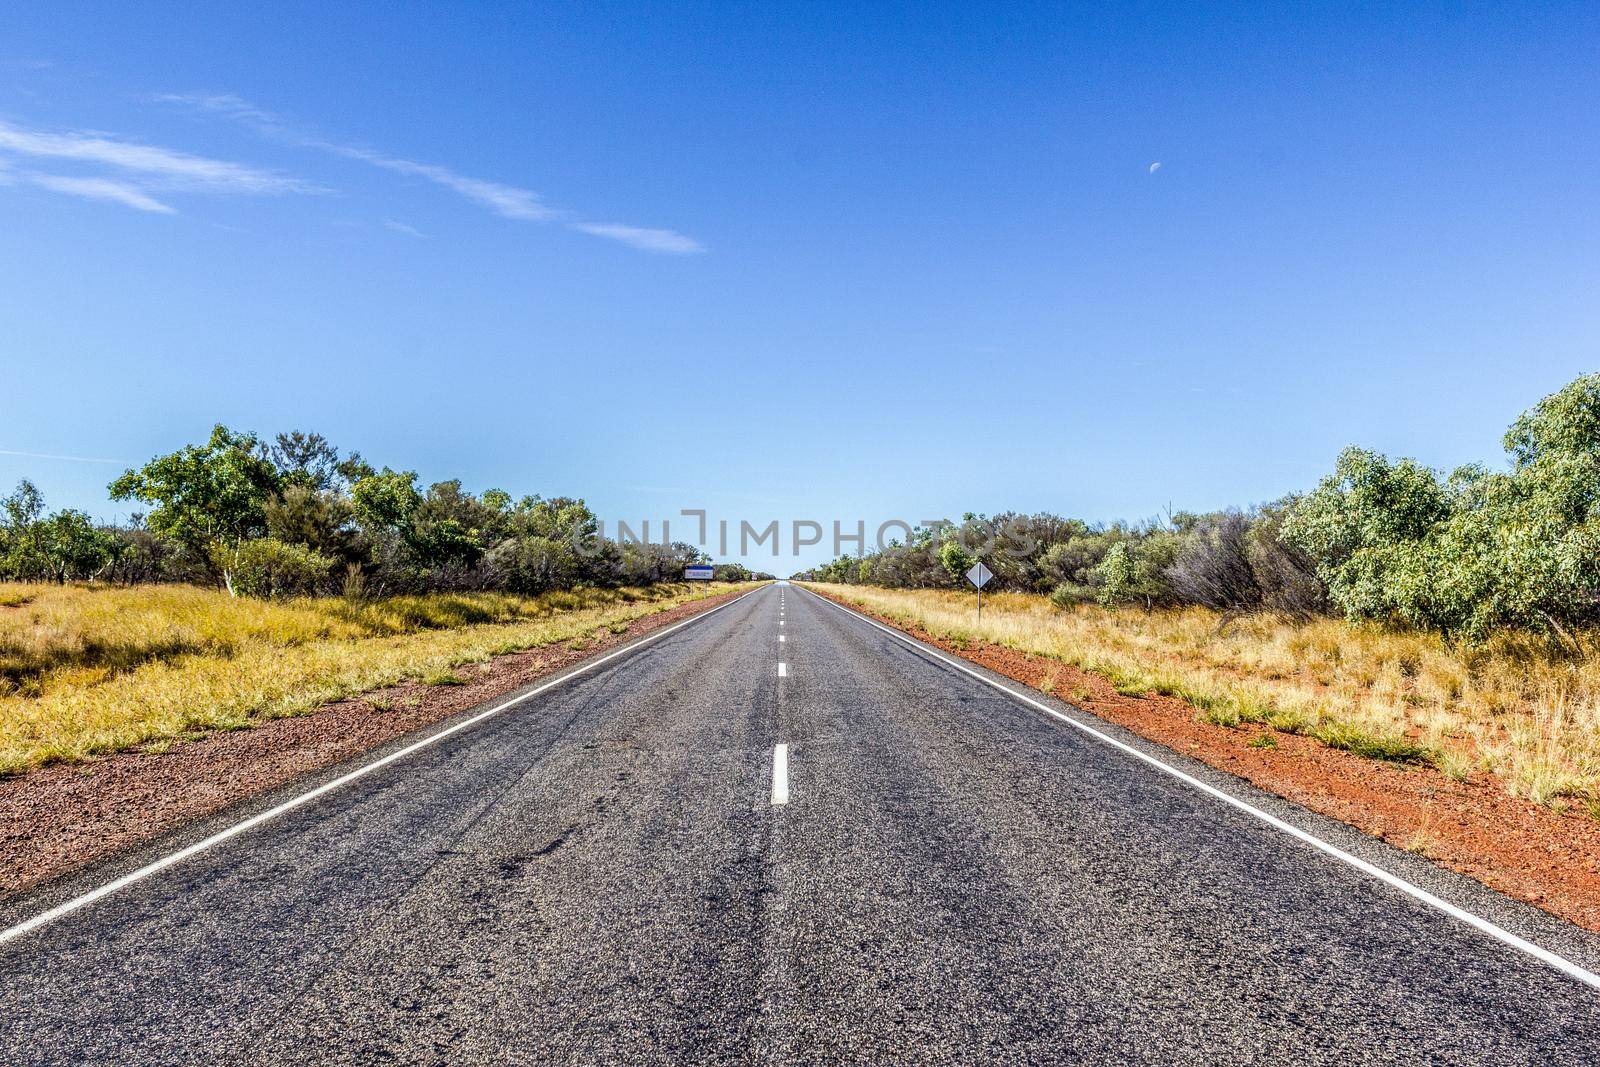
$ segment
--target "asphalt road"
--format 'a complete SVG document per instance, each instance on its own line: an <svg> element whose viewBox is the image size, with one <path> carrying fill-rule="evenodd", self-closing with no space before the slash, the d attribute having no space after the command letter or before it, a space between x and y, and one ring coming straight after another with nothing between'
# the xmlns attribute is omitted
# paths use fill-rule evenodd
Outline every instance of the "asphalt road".
<svg viewBox="0 0 1600 1067"><path fill-rule="evenodd" d="M0 946L0 1061L7 1064L725 1062L1594 1063L1600 1054L1600 992L1003 693L806 592L775 585ZM1532 935L1589 952L1586 935L1268 798L1255 799ZM775 804L774 747L786 745L788 802Z"/></svg>

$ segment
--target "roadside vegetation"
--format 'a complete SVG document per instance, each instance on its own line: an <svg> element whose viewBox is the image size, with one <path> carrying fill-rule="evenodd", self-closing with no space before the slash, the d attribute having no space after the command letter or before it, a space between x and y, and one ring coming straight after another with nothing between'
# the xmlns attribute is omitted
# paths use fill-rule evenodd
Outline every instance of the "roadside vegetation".
<svg viewBox="0 0 1600 1067"><path fill-rule="evenodd" d="M356 693L413 679L436 685L462 684L464 668L499 654L562 642L584 648L603 632L625 633L631 620L763 578L738 565L718 564L713 585L682 584L685 566L710 562L691 544L611 540L583 499L469 492L455 479L422 486L414 472L375 468L356 453L345 455L319 434L292 432L267 440L217 425L207 439L126 471L108 486L112 498L141 506L126 524L103 524L72 508L48 513L42 492L27 479L0 500L0 775L135 746L158 747L211 730L243 728L260 719L299 713Z"/></svg>
<svg viewBox="0 0 1600 1067"><path fill-rule="evenodd" d="M1509 463L1502 471L1471 464L1446 475L1416 463L1353 447L1339 455L1333 472L1312 490L1245 511L1181 512L1143 523L1099 525L1051 514L967 515L963 524L919 528L908 541L871 555L841 558L796 578L897 588L961 588L964 571L980 558L995 574L995 589L1047 593L1059 605L1204 606L1231 615L1267 612L1304 616L1327 615L1438 634L1450 641L1482 641L1509 630L1540 634L1580 654L1572 629L1600 624L1600 374L1579 378L1520 416L1503 437Z"/></svg>
<svg viewBox="0 0 1600 1067"><path fill-rule="evenodd" d="M1372 757L1433 764L1454 777L1491 773L1516 795L1558 807L1576 802L1600 818L1600 374L1579 378L1517 418L1505 435L1503 469L1472 465L1444 474L1412 461L1350 447L1316 488L1249 510L1170 514L1144 523L1098 525L1050 514L967 515L962 524L919 528L905 543L798 575L856 603L955 641L986 640L1093 670L1130 695L1154 692L1185 699L1207 720L1225 725L1257 723ZM994 572L981 625L975 619L964 573L980 559Z"/></svg>
<svg viewBox="0 0 1600 1067"><path fill-rule="evenodd" d="M1538 636L1508 633L1483 643L1450 645L1437 635L1400 632L1327 618L1297 619L1260 613L1222 626L1222 613L1199 607L1154 609L1076 605L1062 608L1040 595L1007 593L985 598L982 621L977 620L971 593L820 584L816 588L902 624L914 625L959 647L986 641L1032 655L1049 657L1104 677L1125 695L1167 694L1195 706L1198 717L1223 726L1250 724L1307 736L1363 756L1429 764L1458 779L1491 774L1513 795L1558 807L1575 804L1600 818L1600 659L1569 657ZM1600 633L1583 631L1584 644L1600 645Z"/></svg>
<svg viewBox="0 0 1600 1067"><path fill-rule="evenodd" d="M78 760L139 745L158 748L214 730L244 728L259 720L302 713L330 701L410 680L456 685L492 656L620 632L634 619L740 587L718 582L552 591L532 597L490 592L430 593L375 599L328 597L274 601L229 596L226 591L174 584L127 587L0 583L0 775L52 762Z"/></svg>
<svg viewBox="0 0 1600 1067"><path fill-rule="evenodd" d="M610 540L583 499L513 495L495 488L474 495L455 479L422 486L414 472L376 469L358 454L344 455L318 433L284 433L269 441L218 424L204 444L190 445L123 473L108 486L111 498L141 507L124 526L99 523L74 508L47 513L43 494L27 479L0 500L0 582L90 581L124 585L179 582L219 587L234 595L274 599L335 594L356 600L431 592L501 591L528 596L583 587L639 586L680 579L686 565L710 562L694 545ZM718 564L717 580L746 581L753 575L737 564Z"/></svg>

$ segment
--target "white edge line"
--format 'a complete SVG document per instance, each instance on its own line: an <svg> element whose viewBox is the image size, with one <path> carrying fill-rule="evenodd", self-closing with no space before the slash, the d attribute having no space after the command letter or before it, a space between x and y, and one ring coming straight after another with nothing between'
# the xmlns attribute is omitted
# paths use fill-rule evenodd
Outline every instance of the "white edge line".
<svg viewBox="0 0 1600 1067"><path fill-rule="evenodd" d="M789 799L787 743L779 743L774 746L773 761L773 775L771 804L776 805L786 805Z"/></svg>
<svg viewBox="0 0 1600 1067"><path fill-rule="evenodd" d="M402 759L622 656L629 654L682 628L705 619L764 587L757 587L732 600L659 631L625 647L579 667L528 692L452 725L181 849L34 916L0 932L0 945L18 938L258 826L281 816L390 764Z"/></svg>
<svg viewBox="0 0 1600 1067"><path fill-rule="evenodd" d="M810 595L852 615L1029 706L1075 728L1255 818L1384 883L1585 984L1600 990L1600 976L1561 956L1499 926L1334 845L1099 730L989 678L941 652L867 616L814 593Z"/></svg>

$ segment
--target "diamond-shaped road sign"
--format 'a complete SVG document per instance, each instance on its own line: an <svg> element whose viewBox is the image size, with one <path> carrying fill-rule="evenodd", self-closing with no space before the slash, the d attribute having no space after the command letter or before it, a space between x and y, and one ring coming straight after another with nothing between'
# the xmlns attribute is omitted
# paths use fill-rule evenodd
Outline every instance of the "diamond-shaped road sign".
<svg viewBox="0 0 1600 1067"><path fill-rule="evenodd" d="M991 571L980 561L965 573L967 578L976 588L981 590L993 576Z"/></svg>

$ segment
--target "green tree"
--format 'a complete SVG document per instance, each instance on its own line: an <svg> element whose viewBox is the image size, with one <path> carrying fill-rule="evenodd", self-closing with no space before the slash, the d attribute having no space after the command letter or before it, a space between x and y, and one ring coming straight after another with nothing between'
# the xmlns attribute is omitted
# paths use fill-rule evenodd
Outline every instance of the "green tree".
<svg viewBox="0 0 1600 1067"><path fill-rule="evenodd" d="M952 537L944 541L939 550L939 560L948 574L959 581L977 560L958 539Z"/></svg>
<svg viewBox="0 0 1600 1067"><path fill-rule="evenodd" d="M1283 538L1312 558L1334 604L1350 618L1402 619L1416 625L1437 626L1440 622L1433 611L1425 541L1451 513L1453 505L1449 488L1430 470L1408 459L1395 463L1380 454L1351 447L1339 455L1334 472L1294 505L1283 522Z"/></svg>
<svg viewBox="0 0 1600 1067"><path fill-rule="evenodd" d="M46 569L40 538L39 523L44 507L43 496L30 480L22 479L12 494L0 499L0 576L24 580L38 575Z"/></svg>
<svg viewBox="0 0 1600 1067"><path fill-rule="evenodd" d="M263 456L255 435L236 433L218 423L205 445L190 445L177 452L155 458L139 470L128 470L108 487L114 500L136 499L153 506L147 520L151 530L190 549L207 564L231 594L235 592L233 583L239 550L246 541L265 532L264 507L280 487L280 476L271 462Z"/></svg>
<svg viewBox="0 0 1600 1067"><path fill-rule="evenodd" d="M342 459L338 450L322 434L294 431L278 434L266 453L287 485L300 485L321 491L347 488L349 484L375 472L356 452Z"/></svg>
<svg viewBox="0 0 1600 1067"><path fill-rule="evenodd" d="M1408 460L1393 464L1381 456L1352 448L1341 455L1335 473L1291 507L1282 527L1282 538L1312 558L1333 602L1347 617L1389 620L1477 639L1505 626L1544 629L1571 641L1568 627L1600 616L1600 375L1575 380L1519 417L1504 438L1512 467L1500 473L1464 466L1445 481Z"/></svg>
<svg viewBox="0 0 1600 1067"><path fill-rule="evenodd" d="M1138 580L1136 564L1126 542L1120 541L1111 547L1095 571L1100 584L1098 599L1102 605L1107 606L1128 602L1134 598Z"/></svg>
<svg viewBox="0 0 1600 1067"><path fill-rule="evenodd" d="M63 584L70 579L88 579L96 577L120 555L124 542L112 532L98 528L84 512L67 509L53 514L38 524L40 553L56 583Z"/></svg>
<svg viewBox="0 0 1600 1067"><path fill-rule="evenodd" d="M458 481L441 482L431 486L425 496L417 487L415 472L398 472L385 468L356 482L351 491L351 502L357 522L376 547L376 554L384 565L400 572L402 580L415 583L437 568L456 566L471 568L477 564L504 518L465 492Z"/></svg>
<svg viewBox="0 0 1600 1067"><path fill-rule="evenodd" d="M1600 373L1577 378L1558 392L1545 398L1515 421L1504 437L1503 442L1517 470L1527 469L1548 457L1594 456L1600 453Z"/></svg>
<svg viewBox="0 0 1600 1067"><path fill-rule="evenodd" d="M359 532L355 527L351 502L347 496L335 490L319 490L305 484L289 481L264 507L267 535L289 544L298 544L328 556L344 560L348 563L359 563L364 555Z"/></svg>
<svg viewBox="0 0 1600 1067"><path fill-rule="evenodd" d="M416 472L396 472L386 467L380 472L368 476L353 484L351 496L355 517L362 527L373 534L393 533L402 537L413 535L416 515L423 502L422 494L416 489Z"/></svg>
<svg viewBox="0 0 1600 1067"><path fill-rule="evenodd" d="M568 588L577 583L582 563L572 545L566 541L542 536L530 535L507 539L495 546L488 556L488 566L504 586L512 592L533 595L550 590Z"/></svg>

